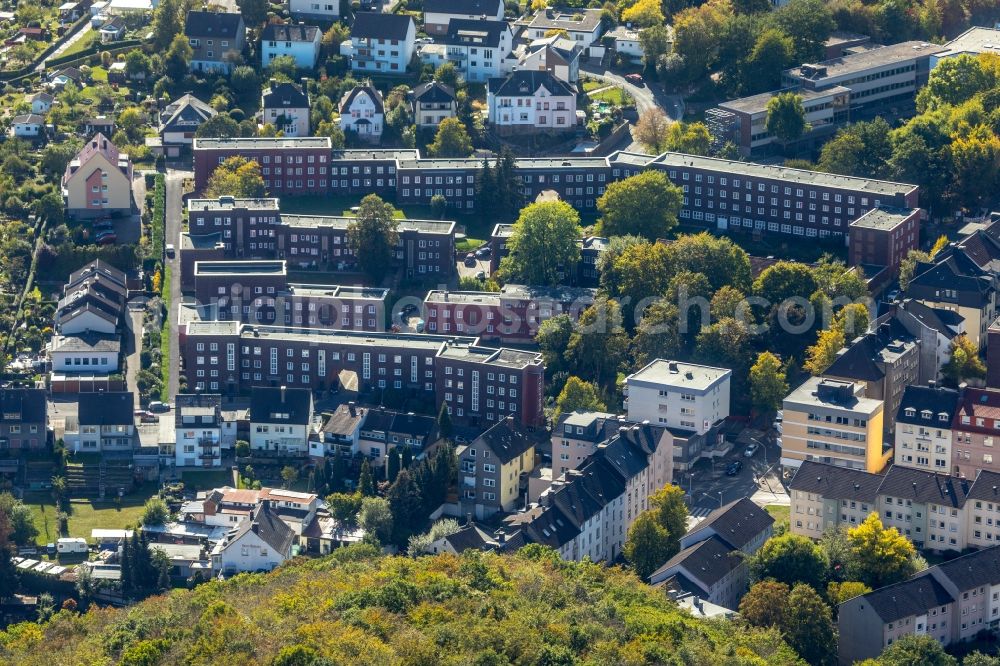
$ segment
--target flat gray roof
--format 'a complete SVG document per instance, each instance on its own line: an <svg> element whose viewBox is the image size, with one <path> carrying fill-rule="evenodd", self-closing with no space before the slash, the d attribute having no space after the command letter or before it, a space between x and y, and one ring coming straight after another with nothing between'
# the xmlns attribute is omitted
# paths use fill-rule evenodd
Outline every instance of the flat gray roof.
<svg viewBox="0 0 1000 666"><path fill-rule="evenodd" d="M358 287L352 286L300 284L288 284L293 295L320 296L335 298L367 299L376 300L385 300L389 292L388 288Z"/></svg>
<svg viewBox="0 0 1000 666"><path fill-rule="evenodd" d="M993 53L1000 54L1000 30L976 26L969 29L954 39L945 44L946 51L941 53L941 56L950 55L982 53Z"/></svg>
<svg viewBox="0 0 1000 666"><path fill-rule="evenodd" d="M190 199L187 205L189 211L229 210L240 209L267 210L279 210L279 198L243 198L221 197L217 199Z"/></svg>
<svg viewBox="0 0 1000 666"><path fill-rule="evenodd" d="M436 351L443 345L472 345L476 343L477 338L422 334L374 333L359 331L348 331L333 329L290 329L282 327L244 325L240 331L241 338L250 339L260 339L275 338L285 340L334 342L344 344L362 344L366 346L385 348L402 348L414 350Z"/></svg>
<svg viewBox="0 0 1000 666"><path fill-rule="evenodd" d="M884 402L871 398L854 396L849 405L840 404L834 401L820 399L816 394L820 384L831 386L849 385L853 387L854 383L820 377L811 377L793 391L784 399L784 403L793 403L803 405L809 405L852 412L867 413L875 413Z"/></svg>
<svg viewBox="0 0 1000 666"><path fill-rule="evenodd" d="M800 96L804 104L817 99L822 99L845 93L849 93L851 89L841 86L834 86L819 91L806 89L790 88L768 92L723 102L717 105L721 108L750 114L757 113L766 113L768 102L779 93L791 91Z"/></svg>
<svg viewBox="0 0 1000 666"><path fill-rule="evenodd" d="M506 284L501 288L500 295L507 298L527 300L534 299L549 299L564 302L570 302L579 300L592 302L598 290L594 288L559 286L536 286L513 284Z"/></svg>
<svg viewBox="0 0 1000 666"><path fill-rule="evenodd" d="M236 149L245 150L311 148L332 150L332 140L328 137L265 138L252 137L250 138L240 137L232 138L193 138L193 149Z"/></svg>
<svg viewBox="0 0 1000 666"><path fill-rule="evenodd" d="M351 149L345 150L335 151L332 156L334 160L397 160L414 159L419 156L419 152L415 149Z"/></svg>
<svg viewBox="0 0 1000 666"><path fill-rule="evenodd" d="M706 391L717 383L731 376L732 372L730 369L660 359L656 359L640 370L626 377L626 384L631 384L668 386L699 391Z"/></svg>
<svg viewBox="0 0 1000 666"><path fill-rule="evenodd" d="M187 232L180 233L180 247L183 249L214 249L218 244L223 244L221 232L216 232L204 234L191 234Z"/></svg>
<svg viewBox="0 0 1000 666"><path fill-rule="evenodd" d="M850 227L860 227L887 230L890 230L908 219L915 213L917 209L883 207L879 207L870 211L853 222Z"/></svg>
<svg viewBox="0 0 1000 666"><path fill-rule="evenodd" d="M343 216L328 216L283 214L281 223L304 228L313 228L321 226L327 226L337 229L346 229L355 218ZM404 218L398 219L399 231L417 231L427 233L450 234L454 232L455 222L444 220L424 220Z"/></svg>
<svg viewBox="0 0 1000 666"><path fill-rule="evenodd" d="M826 67L826 74L822 76L810 77L802 73L802 66L786 70L786 75L808 80L816 81L860 73L870 70L893 65L947 50L947 47L916 40L866 50L818 63L806 63Z"/></svg>
<svg viewBox="0 0 1000 666"><path fill-rule="evenodd" d="M247 261L196 261L194 265L194 275L242 275L255 274L286 275L285 260L249 260Z"/></svg>
<svg viewBox="0 0 1000 666"><path fill-rule="evenodd" d="M500 292L494 292L460 291L430 290L424 300L428 303L451 303L468 304L492 306L499 306L500 302Z"/></svg>
<svg viewBox="0 0 1000 666"><path fill-rule="evenodd" d="M666 152L656 158L653 163L667 167L691 167L739 176L762 177L785 181L789 184L798 183L825 187L849 189L889 196L906 194L917 189L916 185L871 179L853 177L791 168L782 166L761 164L690 155L681 153Z"/></svg>

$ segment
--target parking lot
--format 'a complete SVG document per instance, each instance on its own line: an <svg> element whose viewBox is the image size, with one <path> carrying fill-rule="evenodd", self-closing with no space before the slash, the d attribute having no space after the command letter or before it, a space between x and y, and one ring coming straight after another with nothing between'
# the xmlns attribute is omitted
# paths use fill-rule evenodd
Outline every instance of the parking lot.
<svg viewBox="0 0 1000 666"><path fill-rule="evenodd" d="M479 250L474 254L472 261L466 256L459 257L457 264L457 273L460 279L468 277L475 278L481 271L485 277L489 277L491 273L490 267L492 254L490 248L486 247ZM482 252L485 248L486 252Z"/></svg>

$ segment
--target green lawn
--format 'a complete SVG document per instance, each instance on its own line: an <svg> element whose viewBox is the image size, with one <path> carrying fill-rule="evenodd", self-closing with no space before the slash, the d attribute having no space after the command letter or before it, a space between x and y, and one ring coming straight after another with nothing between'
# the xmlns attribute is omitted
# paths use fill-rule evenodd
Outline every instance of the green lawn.
<svg viewBox="0 0 1000 666"><path fill-rule="evenodd" d="M59 56L62 57L71 56L84 50L92 46L100 40L100 33L96 30L90 30L84 37L80 39ZM105 81L106 79L106 72L105 74Z"/></svg>
<svg viewBox="0 0 1000 666"><path fill-rule="evenodd" d="M156 493L154 484L148 484L137 492L124 497L119 508L113 501L99 502L95 500L72 500L69 515L68 529L70 537L83 537L89 539L93 528L113 529L122 529L136 525L140 520L145 502L150 497ZM24 503L31 509L38 532L36 541L41 544L54 542L59 536L56 516L58 512L49 493L25 493Z"/></svg>
<svg viewBox="0 0 1000 666"><path fill-rule="evenodd" d="M185 490L207 490L223 486L233 486L233 480L231 470L217 470L201 472L191 471L184 471L181 478L185 486Z"/></svg>
<svg viewBox="0 0 1000 666"><path fill-rule="evenodd" d="M614 87L600 92L588 95L592 102L601 101L620 106L628 106L634 103L630 95L620 88Z"/></svg>
<svg viewBox="0 0 1000 666"><path fill-rule="evenodd" d="M607 86L604 82L593 79L585 79L582 84L584 92L588 92Z"/></svg>
<svg viewBox="0 0 1000 666"><path fill-rule="evenodd" d="M466 238L456 243L456 250L459 252L470 252L482 246L486 241L482 239L467 236Z"/></svg>
<svg viewBox="0 0 1000 666"><path fill-rule="evenodd" d="M779 524L783 523L787 526L790 521L790 506L780 505L767 505L763 508L775 519L775 528Z"/></svg>

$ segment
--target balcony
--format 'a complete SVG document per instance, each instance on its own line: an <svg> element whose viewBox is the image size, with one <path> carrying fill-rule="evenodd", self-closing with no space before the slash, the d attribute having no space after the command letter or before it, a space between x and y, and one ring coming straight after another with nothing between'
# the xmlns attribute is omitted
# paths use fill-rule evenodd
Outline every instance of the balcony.
<svg viewBox="0 0 1000 666"><path fill-rule="evenodd" d="M198 445L202 447L216 447L220 446L220 441L212 438L199 438L197 441Z"/></svg>
<svg viewBox="0 0 1000 666"><path fill-rule="evenodd" d="M476 477L466 476L463 479L463 487L474 488L476 487Z"/></svg>

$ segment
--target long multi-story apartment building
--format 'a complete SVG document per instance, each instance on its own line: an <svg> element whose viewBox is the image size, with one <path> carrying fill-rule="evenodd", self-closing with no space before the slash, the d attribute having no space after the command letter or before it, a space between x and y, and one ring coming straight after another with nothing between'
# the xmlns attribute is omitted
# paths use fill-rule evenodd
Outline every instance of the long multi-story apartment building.
<svg viewBox="0 0 1000 666"><path fill-rule="evenodd" d="M194 199L188 202L189 230L182 254L182 274L189 282L193 265L203 254L205 259L283 259L293 268L345 271L357 270L356 258L348 243L348 228L353 218L342 216L293 215L281 213L279 200L275 198L241 199L222 197L218 199ZM394 261L405 270L408 277L431 275L449 278L454 270L454 245L455 223L451 221L402 219L398 223L399 242L394 250Z"/></svg>
<svg viewBox="0 0 1000 666"><path fill-rule="evenodd" d="M516 161L515 170L524 200L533 200L542 190L551 190L579 210L593 210L608 184L652 168L664 172L685 191L680 217L691 223L722 230L786 234L808 238L843 237L854 222L877 207L913 209L918 206L918 187L913 185L670 152L656 156L620 151L607 157L525 158ZM325 151L307 142L315 139L196 139L194 144L196 189L201 190L215 166L227 156L238 154L261 160L261 168L275 168L278 155L286 172L276 186L268 185L271 193L357 195L375 192L400 204L429 204L432 196L442 195L450 207L470 211L476 206L476 184L483 162L477 159L425 159L415 150ZM289 186L287 170L290 158L296 171L309 168L311 156L317 170L313 178L296 173ZM277 178L270 171L264 180Z"/></svg>
<svg viewBox="0 0 1000 666"><path fill-rule="evenodd" d="M238 261L196 261L193 273L197 311L200 318L212 320L230 320L248 323L311 328L319 327L348 330L381 331L386 330L385 309L388 289L376 287L362 287L298 284L288 282L286 262L277 260L242 260Z"/></svg>
<svg viewBox="0 0 1000 666"><path fill-rule="evenodd" d="M241 156L258 163L268 192L272 194L303 194L326 190L329 184L332 143L330 137L299 137L295 138L194 138L193 142L195 189L200 192L205 188L212 171L228 157Z"/></svg>
<svg viewBox="0 0 1000 666"><path fill-rule="evenodd" d="M509 415L532 427L542 422L544 367L540 353L506 348L481 347L477 338L422 334L371 333L320 328L291 330L285 327L244 325L234 321L193 321L181 326L180 344L189 385L197 392L218 392L230 396L255 386L285 386L292 388L328 389L339 385L341 372L354 373L360 393L382 390L404 390L418 397L433 400L434 405L446 404L456 423L476 425L493 423Z"/></svg>
<svg viewBox="0 0 1000 666"><path fill-rule="evenodd" d="M840 636L850 638L839 640L839 664L847 666L876 657L894 642L908 635L927 635L945 646L964 641L972 641L983 632L994 629L1000 624L1000 548L993 547L960 557L919 572L906 581L877 589L844 602L839 606L838 621Z"/></svg>
<svg viewBox="0 0 1000 666"><path fill-rule="evenodd" d="M425 296L423 313L426 323L426 330L431 333L476 335L486 340L499 340L505 342L524 342L533 340L542 322L556 316L567 314L575 321L594 301L596 290L587 288L541 287L507 284L498 292L476 292L432 290Z"/></svg>

